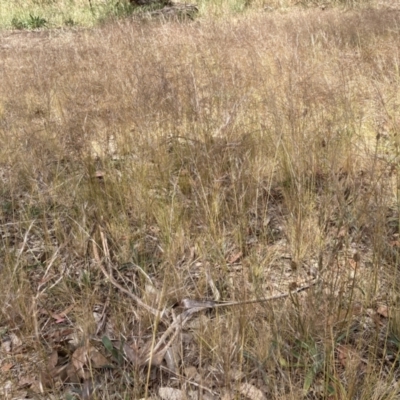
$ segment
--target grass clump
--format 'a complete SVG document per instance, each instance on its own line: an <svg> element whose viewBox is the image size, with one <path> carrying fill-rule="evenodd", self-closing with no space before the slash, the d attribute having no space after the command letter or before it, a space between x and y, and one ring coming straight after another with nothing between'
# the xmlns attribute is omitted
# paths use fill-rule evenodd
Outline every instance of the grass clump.
<svg viewBox="0 0 400 400"><path fill-rule="evenodd" d="M385 8L329 9L290 9L275 13L258 13L251 3L248 11L234 15L204 15L195 22L113 19L91 30L1 32L3 81L0 87L0 272L2 281L0 327L2 362L0 389L14 398L28 388L36 395L91 396L95 398L166 398L169 394L229 399L246 398L297 399L301 398L362 399L398 398L399 362L399 194L398 151L399 15Z"/></svg>
<svg viewBox="0 0 400 400"><path fill-rule="evenodd" d="M16 18L13 18L11 22L13 28L21 30L26 29L37 29L45 27L47 23L47 20L39 16L35 16L31 14L29 14L29 18L25 20L20 19Z"/></svg>

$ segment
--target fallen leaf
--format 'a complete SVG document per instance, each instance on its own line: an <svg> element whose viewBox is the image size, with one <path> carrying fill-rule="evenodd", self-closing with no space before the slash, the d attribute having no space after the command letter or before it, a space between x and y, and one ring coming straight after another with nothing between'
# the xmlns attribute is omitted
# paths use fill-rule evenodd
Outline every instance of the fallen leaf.
<svg viewBox="0 0 400 400"><path fill-rule="evenodd" d="M89 352L88 351L89 355L91 361L94 368L103 368L107 366L110 366L110 363L105 356L102 355L98 350L93 347L90 347Z"/></svg>
<svg viewBox="0 0 400 400"><path fill-rule="evenodd" d="M60 380L64 382L68 380L67 370L68 364L67 365L63 365L57 366L49 370L49 369L41 372L40 375L40 382L43 387L47 387L49 388L53 387L56 381L56 380Z"/></svg>
<svg viewBox="0 0 400 400"><path fill-rule="evenodd" d="M239 261L243 257L243 253L240 251L231 255L228 261L228 264L233 264Z"/></svg>
<svg viewBox="0 0 400 400"><path fill-rule="evenodd" d="M358 266L358 265L357 261L352 260L354 259L349 259L348 261L348 265L354 270L356 270Z"/></svg>
<svg viewBox="0 0 400 400"><path fill-rule="evenodd" d="M49 341L50 341L57 343L66 340L68 336L69 336L74 333L74 329L70 328L65 328L67 329L60 329L56 330L49 334L46 334L44 337Z"/></svg>
<svg viewBox="0 0 400 400"><path fill-rule="evenodd" d="M22 376L18 383L18 387L20 388L24 388L32 386L35 383L36 379L32 376Z"/></svg>
<svg viewBox="0 0 400 400"><path fill-rule="evenodd" d="M71 362L67 365L66 372L66 377L65 381L69 381L67 382L73 384L78 384L80 383L80 379L74 366Z"/></svg>
<svg viewBox="0 0 400 400"><path fill-rule="evenodd" d="M388 318L389 314L388 307L386 305L383 305L379 306L377 310L377 314L381 316L381 317Z"/></svg>
<svg viewBox="0 0 400 400"><path fill-rule="evenodd" d="M6 372L13 368L15 364L11 363L5 363L7 364L3 364L1 367L1 371L3 372Z"/></svg>
<svg viewBox="0 0 400 400"><path fill-rule="evenodd" d="M59 313L53 313L52 312L51 317L56 320L56 323L60 323L66 320L65 319L65 318L68 314L74 307L76 305L72 304L63 311Z"/></svg>
<svg viewBox="0 0 400 400"><path fill-rule="evenodd" d="M76 349L72 356L72 363L78 376L83 377L84 373L83 369L84 365L86 365L87 361L87 357L88 353L86 347L83 346Z"/></svg>
<svg viewBox="0 0 400 400"><path fill-rule="evenodd" d="M123 351L128 360L134 365L137 366L142 365L143 360L139 352L139 349L134 344L130 345L124 342L123 347Z"/></svg>
<svg viewBox="0 0 400 400"><path fill-rule="evenodd" d="M349 345L340 345L337 347L338 355L338 359L341 364L344 368L347 368L357 366L362 362L361 358L356 349Z"/></svg>
<svg viewBox="0 0 400 400"><path fill-rule="evenodd" d="M161 398L163 400L184 400L185 398L184 392L181 390L168 387L163 387L159 388L158 394Z"/></svg>
<svg viewBox="0 0 400 400"><path fill-rule="evenodd" d="M54 368L57 364L58 360L58 353L55 349L51 354L47 362L48 369L50 370Z"/></svg>
<svg viewBox="0 0 400 400"><path fill-rule="evenodd" d="M266 400L265 396L261 390L252 385L247 383L244 383L240 385L239 391L242 395L251 400Z"/></svg>

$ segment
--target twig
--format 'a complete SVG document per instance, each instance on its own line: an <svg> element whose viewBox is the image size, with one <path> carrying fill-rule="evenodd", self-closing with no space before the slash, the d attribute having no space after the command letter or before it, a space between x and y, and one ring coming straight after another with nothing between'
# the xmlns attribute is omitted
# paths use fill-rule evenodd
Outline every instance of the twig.
<svg viewBox="0 0 400 400"><path fill-rule="evenodd" d="M235 306L250 304L266 302L279 299L285 298L303 291L308 289L313 286L318 282L318 279L315 279L307 285L303 286L291 291L277 295L272 296L265 298L248 300L244 301L224 302L217 302L209 300L199 300L183 299L181 303L182 307L187 310L195 308L202 308L206 309Z"/></svg>

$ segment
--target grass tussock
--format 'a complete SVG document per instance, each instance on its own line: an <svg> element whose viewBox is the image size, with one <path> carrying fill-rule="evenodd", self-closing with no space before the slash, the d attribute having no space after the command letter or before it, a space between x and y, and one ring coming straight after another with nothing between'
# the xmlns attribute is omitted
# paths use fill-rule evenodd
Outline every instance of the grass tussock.
<svg viewBox="0 0 400 400"><path fill-rule="evenodd" d="M166 392L206 399L264 398L395 399L399 394L399 251L399 13L382 9L297 10L277 14L250 12L231 18L203 18L193 22L116 20L90 30L1 32L0 149L1 310L2 390L9 398L28 389L42 397L62 393L69 398L168 398ZM184 301L208 300L209 310L186 306ZM249 304L244 301L286 294L283 298ZM224 308L222 301L236 302Z"/></svg>

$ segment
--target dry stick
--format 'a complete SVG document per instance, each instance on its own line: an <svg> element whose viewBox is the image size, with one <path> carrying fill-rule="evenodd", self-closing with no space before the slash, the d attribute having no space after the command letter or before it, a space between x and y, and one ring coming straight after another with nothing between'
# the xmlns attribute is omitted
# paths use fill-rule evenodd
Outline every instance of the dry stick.
<svg viewBox="0 0 400 400"><path fill-rule="evenodd" d="M318 278L312 281L307 285L298 288L292 291L285 293L264 298L259 299L255 299L243 301L223 302L218 302L207 300L199 300L183 299L181 304L184 309L201 308L207 309L234 306L266 302L274 300L285 298L303 291L308 289L313 286L318 282Z"/></svg>

